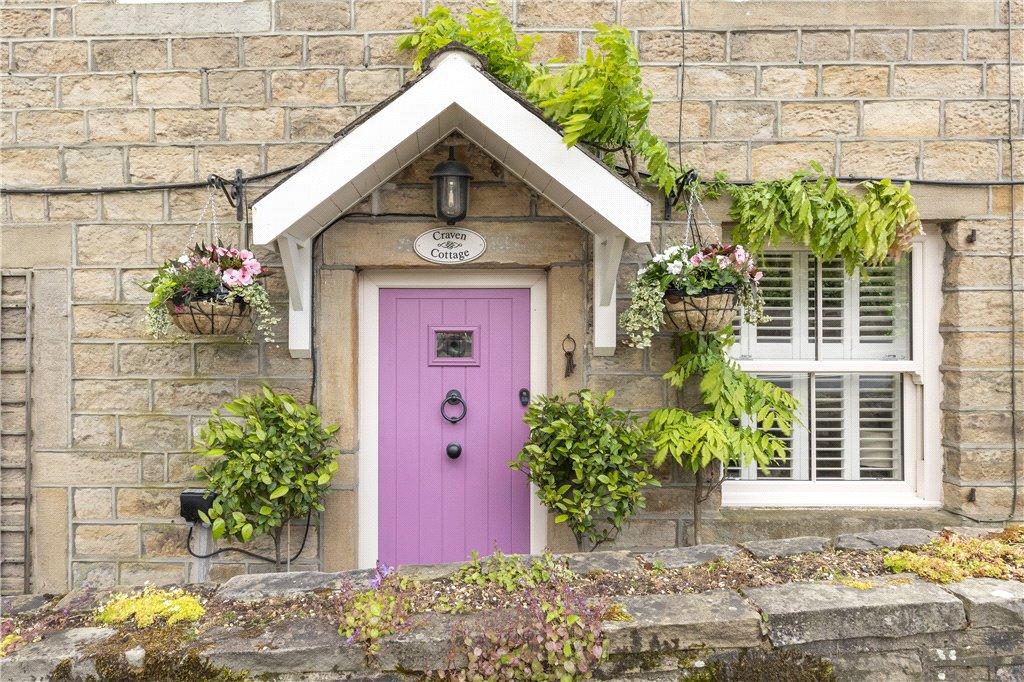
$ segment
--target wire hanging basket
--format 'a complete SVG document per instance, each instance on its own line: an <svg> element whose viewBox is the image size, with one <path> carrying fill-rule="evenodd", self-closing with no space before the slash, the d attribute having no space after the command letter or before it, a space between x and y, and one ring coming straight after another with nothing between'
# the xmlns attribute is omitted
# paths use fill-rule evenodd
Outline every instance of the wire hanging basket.
<svg viewBox="0 0 1024 682"><path fill-rule="evenodd" d="M196 335L243 336L253 329L253 319L248 305L243 301L196 300L179 304L170 301L166 304L172 321L177 327L187 334Z"/></svg>
<svg viewBox="0 0 1024 682"><path fill-rule="evenodd" d="M665 313L670 322L680 331L697 332L714 332L731 325L737 313L738 307L738 295L734 287L725 287L708 291L692 295L678 289L670 289L665 292Z"/></svg>

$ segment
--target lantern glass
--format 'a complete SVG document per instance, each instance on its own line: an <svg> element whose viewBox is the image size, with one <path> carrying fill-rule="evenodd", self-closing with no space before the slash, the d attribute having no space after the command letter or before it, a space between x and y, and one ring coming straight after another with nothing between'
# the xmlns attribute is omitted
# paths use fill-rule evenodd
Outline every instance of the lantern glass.
<svg viewBox="0 0 1024 682"><path fill-rule="evenodd" d="M454 159L454 148L450 148L448 160L443 162L436 167L431 175L434 182L435 206L435 215L450 225L455 223L467 216L469 182L471 178L468 168Z"/></svg>

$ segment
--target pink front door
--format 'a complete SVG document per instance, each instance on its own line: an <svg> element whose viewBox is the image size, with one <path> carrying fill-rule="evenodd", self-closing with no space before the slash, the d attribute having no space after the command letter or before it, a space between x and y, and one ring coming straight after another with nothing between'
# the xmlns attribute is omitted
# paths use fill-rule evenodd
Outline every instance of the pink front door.
<svg viewBox="0 0 1024 682"><path fill-rule="evenodd" d="M510 470L508 464L529 437L519 393L530 386L530 293L528 289L381 289L379 301L379 444L378 537L379 559L389 564L435 563L465 560L473 549L485 556L496 546L506 553L530 551L530 491L524 474Z"/></svg>

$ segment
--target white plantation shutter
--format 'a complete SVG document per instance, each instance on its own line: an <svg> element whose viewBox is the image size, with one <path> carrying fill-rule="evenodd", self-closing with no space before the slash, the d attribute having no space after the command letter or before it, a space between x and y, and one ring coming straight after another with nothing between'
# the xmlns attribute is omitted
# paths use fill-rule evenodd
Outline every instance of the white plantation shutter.
<svg viewBox="0 0 1024 682"><path fill-rule="evenodd" d="M791 391L800 402L800 425L785 439L789 460L772 463L764 473L752 465L732 468L729 473L739 479L815 481L866 480L883 481L900 480L903 475L902 374L885 372L884 362L910 359L910 259L867 268L864 273L848 275L840 261L822 262L819 274L815 257L805 251L763 253L758 262L765 274L760 286L770 322L756 326L738 322L736 353L741 360L794 361L799 373L766 373L761 376ZM863 369L836 372L834 366L817 371L818 364L833 361L865 361ZM817 344L818 314L821 318L822 342Z"/></svg>
<svg viewBox="0 0 1024 682"><path fill-rule="evenodd" d="M881 375L859 375L858 382L857 422L859 445L859 464L858 479L902 479L902 412L901 377L897 374Z"/></svg>
<svg viewBox="0 0 1024 682"><path fill-rule="evenodd" d="M821 357L816 357L817 297L816 259L806 252L772 253L761 255L759 264L764 273L760 288L765 301L765 312L772 320L760 325L739 324L738 354L743 358L808 360L825 359L907 359L909 355L909 318L910 312L909 259L866 269L865 276L847 275L840 261L823 262L821 277L822 336Z"/></svg>

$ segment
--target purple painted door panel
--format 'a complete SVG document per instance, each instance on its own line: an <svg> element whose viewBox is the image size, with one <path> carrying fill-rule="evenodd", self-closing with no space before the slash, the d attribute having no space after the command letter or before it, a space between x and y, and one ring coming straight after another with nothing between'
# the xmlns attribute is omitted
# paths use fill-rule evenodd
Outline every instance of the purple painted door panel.
<svg viewBox="0 0 1024 682"><path fill-rule="evenodd" d="M380 289L379 307L379 448L378 535L379 558L389 564L434 563L464 560L473 549L485 556L496 546L506 553L529 553L530 491L526 476L507 467L528 436L518 392L530 386L530 297L528 289ZM466 405L466 417L452 424L443 417L440 408L448 391L459 390ZM449 443L461 444L462 454L453 460L445 453ZM449 404L445 413L455 419L461 412L461 406Z"/></svg>

